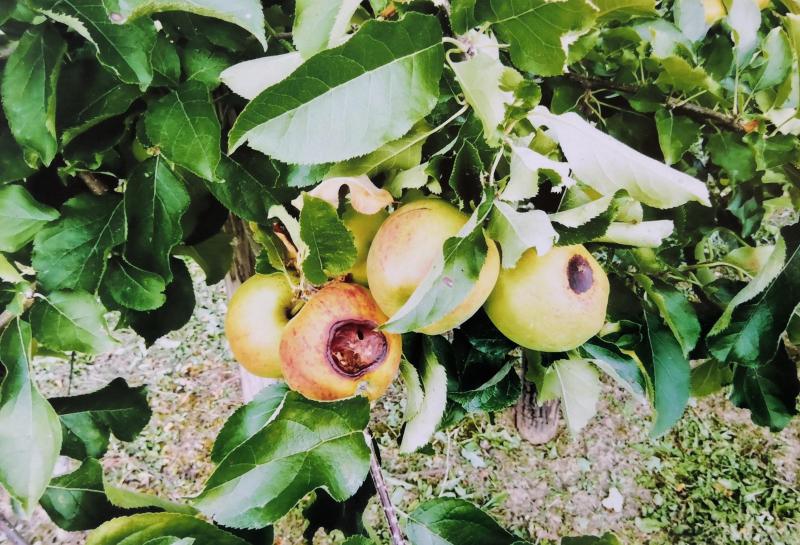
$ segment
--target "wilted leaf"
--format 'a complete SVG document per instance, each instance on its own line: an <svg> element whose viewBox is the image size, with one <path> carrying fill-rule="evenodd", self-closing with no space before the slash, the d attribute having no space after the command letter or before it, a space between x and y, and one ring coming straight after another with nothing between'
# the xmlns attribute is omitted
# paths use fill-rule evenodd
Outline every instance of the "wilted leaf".
<svg viewBox="0 0 800 545"><path fill-rule="evenodd" d="M497 241L502 249L502 267L506 269L514 267L523 253L529 249L535 248L537 255L544 255L551 249L558 236L546 213L540 210L531 210L519 212L509 205L501 201L495 202L487 232L491 238Z"/></svg>
<svg viewBox="0 0 800 545"><path fill-rule="evenodd" d="M356 211L368 215L372 215L384 209L393 202L392 196L388 191L376 187L366 175L359 176L327 178L306 194L321 199L329 203L336 209L339 205L339 194L342 186L347 186L349 190L349 202ZM291 202L298 209L303 209L303 195Z"/></svg>
<svg viewBox="0 0 800 545"><path fill-rule="evenodd" d="M220 80L237 94L249 100L256 98L261 92L283 80L298 68L304 62L300 52L291 52L283 54L264 57L241 62L229 67L220 73Z"/></svg>
<svg viewBox="0 0 800 545"><path fill-rule="evenodd" d="M302 55L307 58L320 51L338 45L346 33L351 19L360 4L360 0L296 0L294 24L292 30L292 38L295 45Z"/></svg>
<svg viewBox="0 0 800 545"><path fill-rule="evenodd" d="M611 195L621 189L626 190L631 197L645 204L658 208L672 208L693 200L705 205L710 205L708 189L702 182L638 152L597 129L572 112L559 115L552 114L543 107L537 107L530 119L536 125L547 125L556 135L570 167L579 180L604 195Z"/></svg>

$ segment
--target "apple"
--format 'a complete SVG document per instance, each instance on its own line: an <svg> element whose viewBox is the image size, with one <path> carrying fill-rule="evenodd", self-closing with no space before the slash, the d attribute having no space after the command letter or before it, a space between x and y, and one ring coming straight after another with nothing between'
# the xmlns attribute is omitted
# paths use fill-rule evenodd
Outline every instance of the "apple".
<svg viewBox="0 0 800 545"><path fill-rule="evenodd" d="M354 281L364 286L368 286L367 264L367 257L370 246L379 228L388 216L388 212L384 209L374 214L369 215L360 213L349 206L344 212L342 218L344 223L347 228L353 235L357 253L356 261L350 271Z"/></svg>
<svg viewBox="0 0 800 545"><path fill-rule="evenodd" d="M386 390L398 372L402 351L402 336L382 331L378 329L387 319L365 286L333 281L314 294L289 322L283 332L280 343L280 353L283 375L290 388L313 400L328 401L346 398L363 392L371 401L379 398Z"/></svg>
<svg viewBox="0 0 800 545"><path fill-rule="evenodd" d="M722 0L702 0L706 24L712 25L727 15L727 10L725 5Z"/></svg>
<svg viewBox="0 0 800 545"><path fill-rule="evenodd" d="M390 216L381 226L372 242L367 259L367 274L371 291L381 309L390 317L399 310L423 280L436 260L441 255L444 242L449 238L455 236L467 221L468 216L444 200L432 198L424 198L402 206ZM488 252L477 282L465 299L445 317L417 331L430 335L439 334L459 326L476 312L486 300L494 285L500 269L499 254L495 242L487 238Z"/></svg>
<svg viewBox="0 0 800 545"><path fill-rule="evenodd" d="M501 271L494 289L486 302L485 309L491 321L506 337L525 348L546 352L560 352L576 348L598 333L604 324L609 293L609 283L606 274L591 254L581 245L556 247L540 257L533 248L525 252L515 267Z"/></svg>
<svg viewBox="0 0 800 545"><path fill-rule="evenodd" d="M277 378L282 376L279 350L281 335L290 319L293 300L292 290L282 273L276 273L267 275L256 274L244 282L235 292L229 301L225 324L225 331L235 359L250 372L260 377Z"/></svg>

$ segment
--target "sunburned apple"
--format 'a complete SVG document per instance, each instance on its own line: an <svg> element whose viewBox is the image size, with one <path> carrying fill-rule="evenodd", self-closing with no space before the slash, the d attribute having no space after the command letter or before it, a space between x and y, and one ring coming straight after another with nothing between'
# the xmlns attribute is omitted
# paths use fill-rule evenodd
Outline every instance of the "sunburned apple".
<svg viewBox="0 0 800 545"><path fill-rule="evenodd" d="M367 264L367 257L370 246L379 228L388 216L388 214L385 209L370 215L360 213L348 206L342 217L344 223L347 228L353 235L357 253L356 261L350 271L353 281L368 287Z"/></svg>
<svg viewBox="0 0 800 545"><path fill-rule="evenodd" d="M557 352L570 350L579 346L596 334L604 324L609 293L609 284L606 274L591 254L581 245L554 247L541 257L532 249L525 252L514 268L502 270L494 289L486 302L485 309L492 322L509 339L526 348L546 352Z"/></svg>
<svg viewBox="0 0 800 545"><path fill-rule="evenodd" d="M226 336L237 361L250 372L260 377L277 378L282 377L279 349L281 336L290 318L293 301L292 290L284 276L278 273L267 275L254 275L242 284L236 291L229 302L225 325Z"/></svg>
<svg viewBox="0 0 800 545"><path fill-rule="evenodd" d="M367 273L370 288L380 308L390 316L399 310L423 280L437 258L441 256L444 243L448 238L455 236L467 221L469 217L450 204L440 199L426 198L402 206L385 221L372 242L367 259ZM488 252L476 284L461 303L443 318L418 331L430 335L439 334L458 326L472 316L486 300L497 278L500 266L498 250L494 242L487 238Z"/></svg>
<svg viewBox="0 0 800 545"><path fill-rule="evenodd" d="M401 335L384 332L378 328L388 319L365 287L355 284L334 282L327 285L314 295L289 322L283 333L280 345L283 375L290 388L313 400L328 401L346 398L361 392L372 400L379 398L386 390L398 372L402 351Z"/></svg>

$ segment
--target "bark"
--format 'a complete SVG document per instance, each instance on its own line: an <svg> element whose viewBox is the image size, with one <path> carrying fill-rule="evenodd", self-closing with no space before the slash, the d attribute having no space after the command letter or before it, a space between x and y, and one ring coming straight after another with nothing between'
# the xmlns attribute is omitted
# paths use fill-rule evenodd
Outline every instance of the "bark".
<svg viewBox="0 0 800 545"><path fill-rule="evenodd" d="M368 430L364 430L365 439L370 449L371 458L370 471L373 482L379 497L380 503L388 524L392 541L392 545L407 545L399 524L394 506L392 504L386 483L382 473L380 462L375 444L371 434Z"/></svg>
<svg viewBox="0 0 800 545"><path fill-rule="evenodd" d="M231 215L225 225L224 230L233 236L233 260L231 269L226 277L226 288L229 299L242 283L255 273L255 260L256 254L253 241L250 236L248 228L244 221ZM256 376L240 366L240 375L243 401L247 404L262 389L268 385L275 383L277 379L269 379Z"/></svg>
<svg viewBox="0 0 800 545"><path fill-rule="evenodd" d="M539 404L537 398L537 391L534 383L525 379L523 371L523 392L515 410L515 424L522 438L533 444L544 444L550 441L556 436L558 431L560 400L556 399Z"/></svg>

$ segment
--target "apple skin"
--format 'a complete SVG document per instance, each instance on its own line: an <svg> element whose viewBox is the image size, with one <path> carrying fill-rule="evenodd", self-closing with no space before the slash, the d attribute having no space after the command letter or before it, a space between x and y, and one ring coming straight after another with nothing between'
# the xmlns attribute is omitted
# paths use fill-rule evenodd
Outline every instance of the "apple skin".
<svg viewBox="0 0 800 545"><path fill-rule="evenodd" d="M414 201L401 207L385 221L372 242L367 259L367 274L371 291L381 309L390 317L400 309L422 281L441 252L445 241L456 234L468 220L468 216L442 199L426 198ZM500 269L499 253L495 242L487 238L488 249L486 259L475 286L463 301L445 317L417 331L429 335L439 334L459 326L473 315L487 299L497 279Z"/></svg>
<svg viewBox="0 0 800 545"><path fill-rule="evenodd" d="M389 215L385 209L370 215L360 213L348 206L342 217L344 223L347 228L353 235L357 253L356 261L350 271L353 281L364 286L368 286L367 264L367 257L370 246L379 228Z"/></svg>
<svg viewBox="0 0 800 545"><path fill-rule="evenodd" d="M283 375L289 387L307 398L319 401L332 401L363 393L371 400L379 398L386 390L398 373L402 352L402 339L400 335L377 330L388 319L365 287L355 284L334 282L325 286L312 297L289 322L283 333L280 344ZM341 364L342 359L336 355L350 349L361 350L362 361Z"/></svg>
<svg viewBox="0 0 800 545"><path fill-rule="evenodd" d="M269 378L278 378L282 376L279 349L281 336L289 320L293 299L292 290L282 273L266 275L257 274L248 279L237 289L229 302L225 325L226 335L235 358L242 366L254 375Z"/></svg>
<svg viewBox="0 0 800 545"><path fill-rule="evenodd" d="M606 274L590 253L581 245L555 247L540 258L533 248L525 252L514 268L502 270L494 289L486 302L485 309L492 322L507 338L524 347L543 352L560 352L576 348L596 334L604 324L609 294L609 283Z"/></svg>

